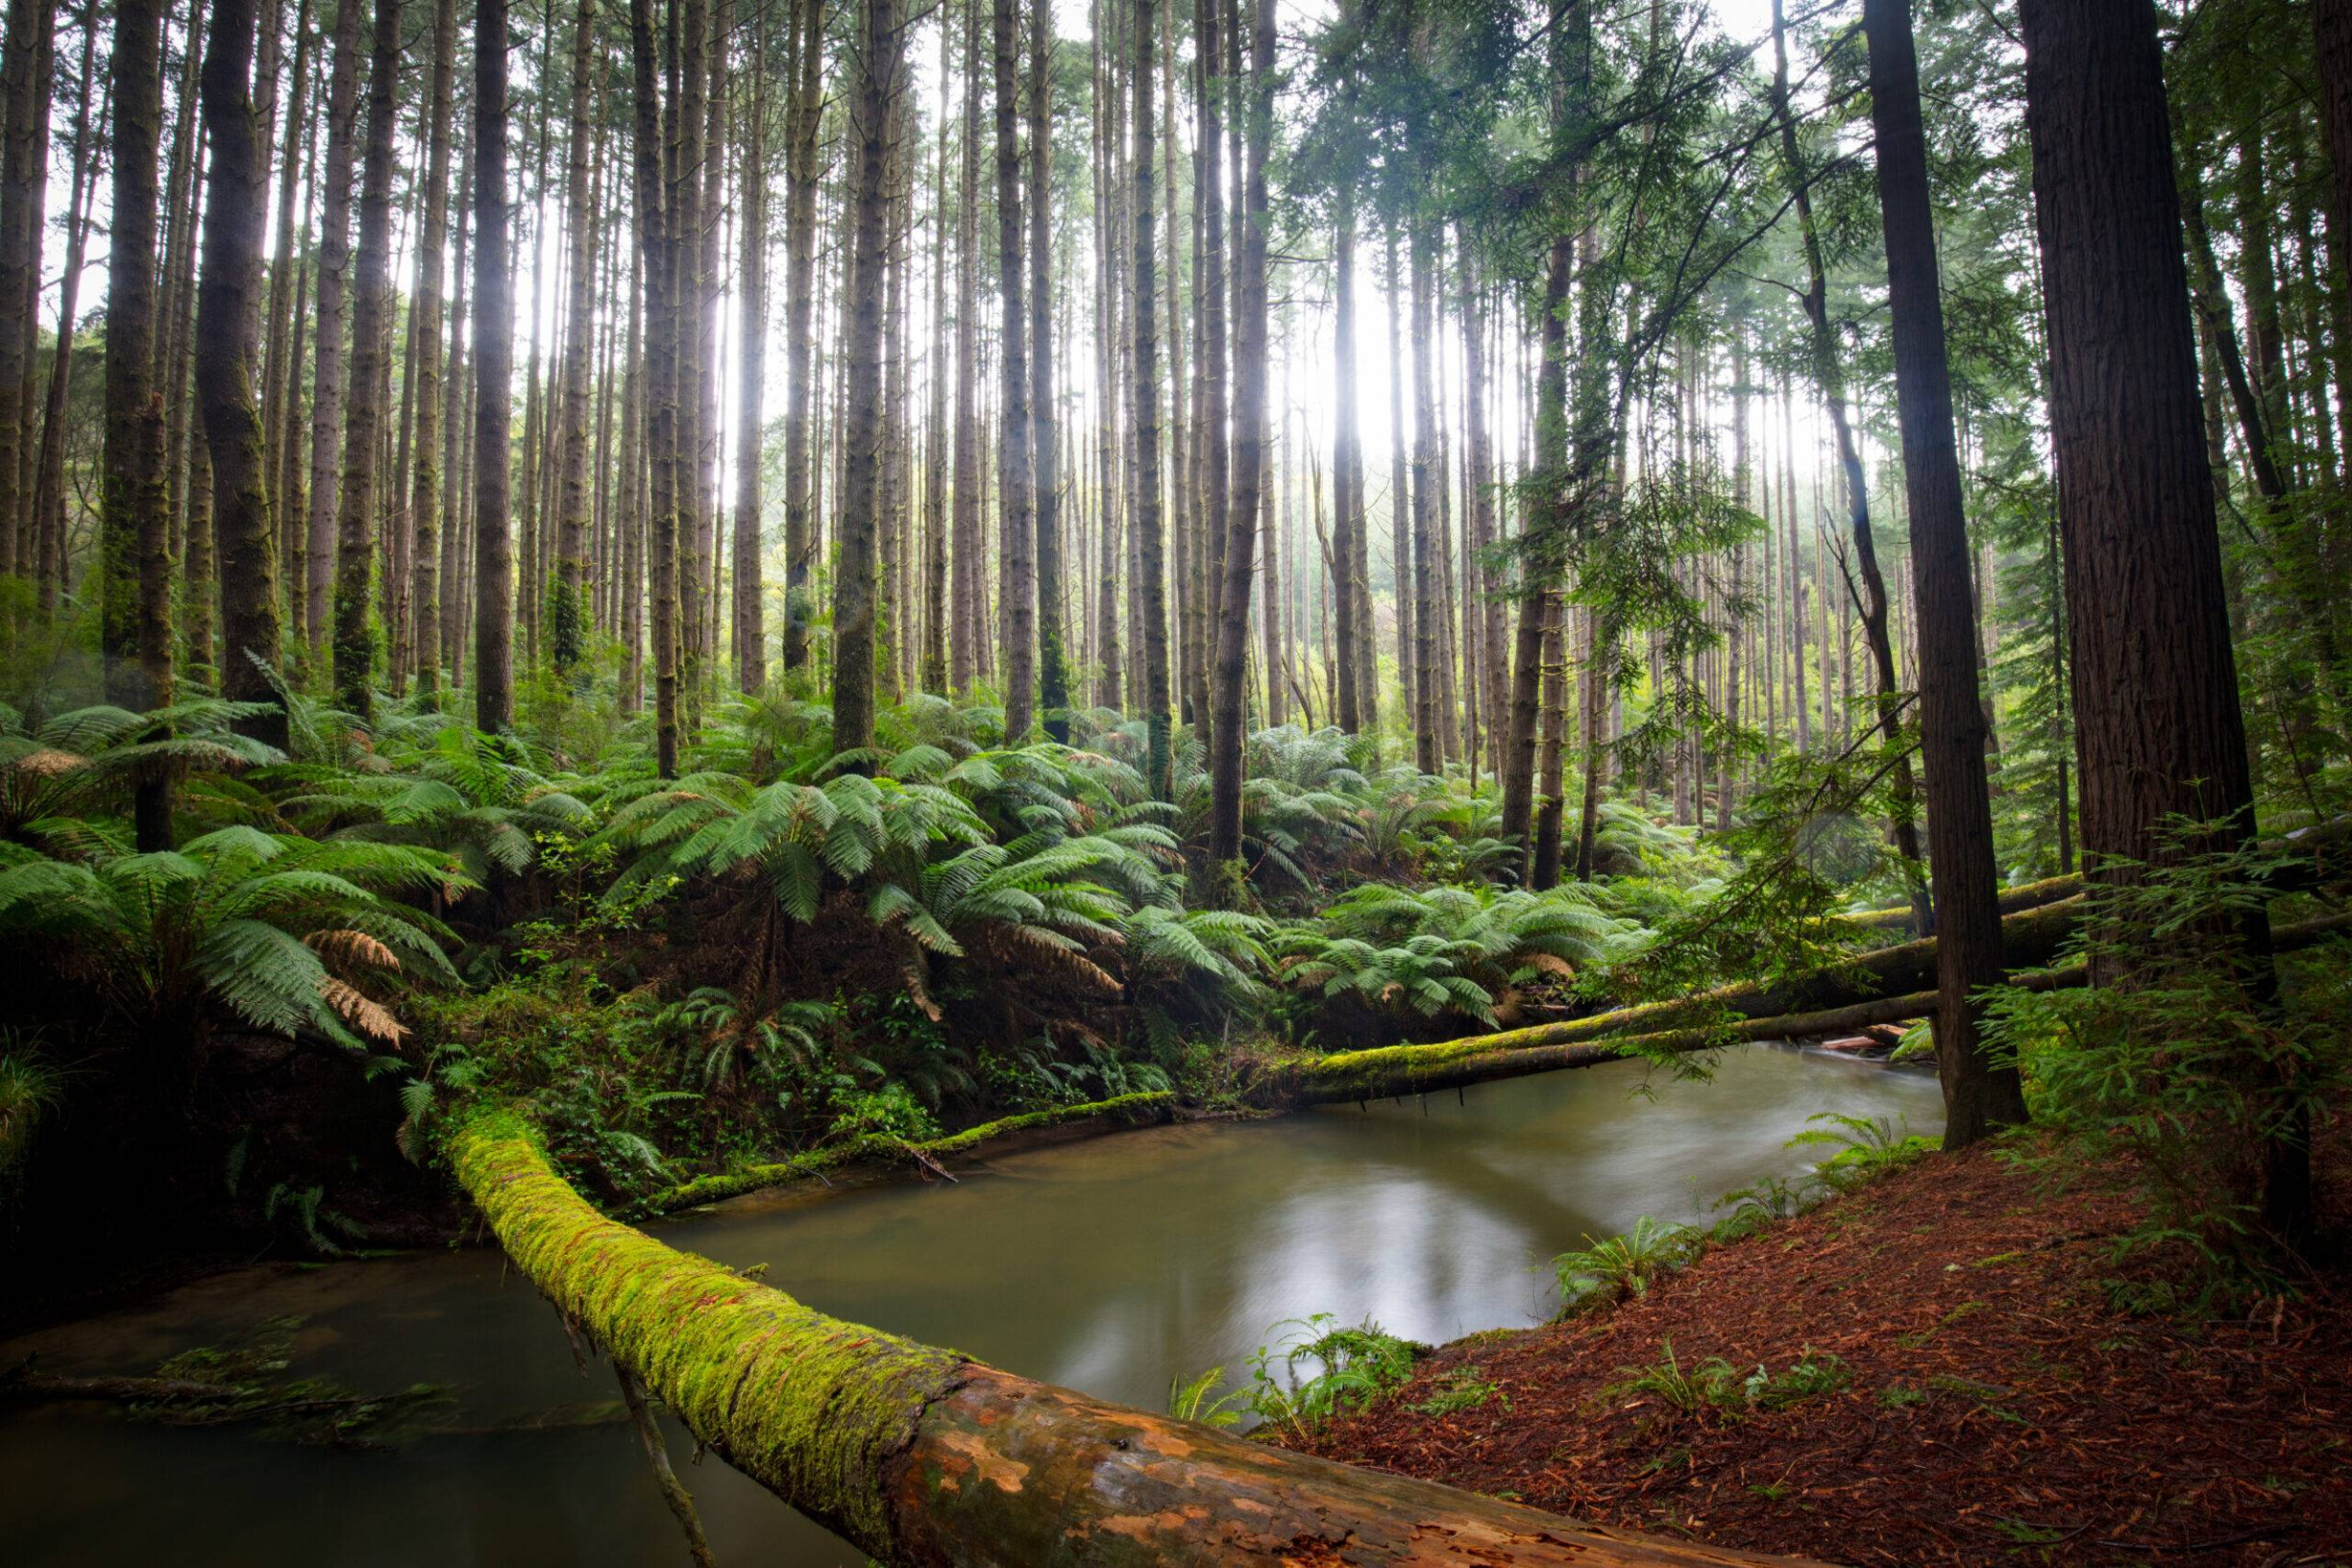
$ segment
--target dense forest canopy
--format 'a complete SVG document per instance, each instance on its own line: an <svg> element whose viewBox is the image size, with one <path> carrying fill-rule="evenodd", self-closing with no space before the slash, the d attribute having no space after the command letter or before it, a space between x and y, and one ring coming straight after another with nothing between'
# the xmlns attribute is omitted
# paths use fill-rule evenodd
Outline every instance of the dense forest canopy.
<svg viewBox="0 0 2352 1568"><path fill-rule="evenodd" d="M2352 0L9 0L0 57L0 1199L30 1252L171 1234L321 1250L448 1231L449 1163L532 1179L533 1138L608 1212L653 1213L873 1155L929 1161L975 1126L1356 1101L1634 1054L1696 1072L1720 1045L1896 1024L1938 1067L1950 1152L2030 1123L2093 1164L2121 1147L2221 1298L2290 1290L2323 1228L2313 1160L2344 1084L2343 843L2352 756Z"/></svg>

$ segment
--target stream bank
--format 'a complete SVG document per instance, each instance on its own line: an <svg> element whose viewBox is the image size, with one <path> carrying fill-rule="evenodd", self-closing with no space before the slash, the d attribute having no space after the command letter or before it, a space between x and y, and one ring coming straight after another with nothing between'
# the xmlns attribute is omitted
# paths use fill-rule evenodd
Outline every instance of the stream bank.
<svg viewBox="0 0 2352 1568"><path fill-rule="evenodd" d="M2199 1329L2113 1311L2103 1282L2119 1272L2108 1244L2138 1217L2132 1201L2112 1188L2059 1191L1982 1146L1891 1174L1806 1214L1717 1249L1624 1305L1529 1331L1470 1335L1422 1360L1407 1387L1299 1446L1328 1457L1494 1494L1614 1527L1848 1563L2337 1563L2351 1527L2352 1277L2341 1265L2312 1281L2309 1296ZM1667 1345L1680 1373L1696 1379L1719 1357L1733 1383L1836 1357L1844 1384L1776 1409L1681 1409L1661 1387L1627 1388L1638 1370L1662 1366ZM2340 1145L2326 1165L2328 1219L2341 1233L2351 1166Z"/></svg>

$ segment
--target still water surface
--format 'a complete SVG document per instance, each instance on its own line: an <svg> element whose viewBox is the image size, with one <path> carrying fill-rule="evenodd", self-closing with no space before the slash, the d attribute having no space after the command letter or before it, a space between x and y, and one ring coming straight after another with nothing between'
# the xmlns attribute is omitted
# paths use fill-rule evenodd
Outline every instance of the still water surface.
<svg viewBox="0 0 2352 1568"><path fill-rule="evenodd" d="M1711 1083L1671 1083L1629 1063L1481 1087L1427 1102L1329 1109L1269 1122L1166 1127L1007 1155L956 1185L897 1181L843 1191L752 1199L657 1227L663 1238L738 1266L768 1262L768 1280L819 1308L1113 1400L1162 1409L1171 1377L1241 1362L1279 1320L1324 1310L1429 1342L1541 1320L1556 1298L1547 1259L1646 1213L1691 1219L1727 1189L1809 1163L1783 1143L1817 1111L1885 1116L1931 1132L1942 1118L1933 1076L1770 1046L1727 1054ZM492 1249L312 1266L259 1267L201 1282L147 1305L0 1346L0 1365L35 1348L50 1372L137 1372L190 1345L223 1342L273 1316L300 1316L290 1371L376 1393L427 1382L454 1391L453 1433L421 1437L389 1453L333 1451L262 1439L249 1430L142 1427L86 1407L0 1409L0 1562L14 1564L482 1565L668 1563L685 1556L625 1426L483 1432L615 1395L607 1368L580 1375L551 1311ZM714 1458L686 1469L687 1442L674 1427L671 1440L721 1563L857 1568L862 1558Z"/></svg>

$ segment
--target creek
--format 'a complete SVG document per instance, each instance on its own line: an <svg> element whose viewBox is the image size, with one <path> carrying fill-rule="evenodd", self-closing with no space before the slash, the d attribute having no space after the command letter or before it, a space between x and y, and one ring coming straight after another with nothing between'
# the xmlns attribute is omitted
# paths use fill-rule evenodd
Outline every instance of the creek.
<svg viewBox="0 0 2352 1568"><path fill-rule="evenodd" d="M1157 1411L1172 1380L1222 1363L1234 1379L1279 1322L1319 1311L1429 1342L1541 1321L1557 1303L1550 1258L1626 1229L1641 1213L1697 1221L1725 1191L1815 1164L1822 1150L1785 1145L1816 1112L1888 1117L1899 1130L1934 1132L1942 1115L1933 1074L1762 1044L1726 1053L1711 1081L1673 1081L1630 1062L1499 1083L1428 1100L1330 1108L1264 1122L1194 1122L1025 1149L957 1168L958 1183L905 1178L762 1194L652 1226L661 1239L738 1266L768 1263L765 1280L828 1312L959 1350L1014 1372ZM448 1396L409 1420L427 1429L381 1449L297 1444L243 1427L163 1427L87 1404L0 1407L0 1561L26 1564L456 1565L640 1564L684 1560L683 1547L618 1408L610 1368L593 1363L584 1379L548 1305L490 1248L316 1264L273 1264L214 1276L143 1304L0 1345L0 1366L35 1351L47 1373L135 1373L191 1346L233 1341L266 1321L293 1319L285 1376L327 1379L371 1394L433 1384ZM721 1563L857 1568L864 1558L713 1458L690 1465L690 1442L671 1425L672 1449Z"/></svg>

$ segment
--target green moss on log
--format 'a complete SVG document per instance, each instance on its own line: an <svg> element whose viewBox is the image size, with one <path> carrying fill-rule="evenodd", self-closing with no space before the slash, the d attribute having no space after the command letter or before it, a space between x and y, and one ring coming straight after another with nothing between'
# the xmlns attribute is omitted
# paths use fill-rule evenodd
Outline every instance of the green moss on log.
<svg viewBox="0 0 2352 1568"><path fill-rule="evenodd" d="M880 1135L870 1135L776 1162L694 1179L654 1196L646 1205L649 1213L670 1213L806 1179L862 1161L885 1162L920 1156L934 1158L964 1154L994 1139L1021 1132L1048 1128L1099 1116L1130 1121L1164 1115L1174 1107L1174 1094L1164 1091L1130 1093L1106 1100L1017 1115L937 1139L914 1142Z"/></svg>
<svg viewBox="0 0 2352 1568"><path fill-rule="evenodd" d="M962 1356L827 1316L711 1261L675 1250L598 1213L553 1170L534 1131L509 1109L481 1111L454 1131L450 1145L458 1176L518 1267L602 1349L652 1388L697 1438L736 1467L878 1557L892 1557L893 1531L881 1484L887 1462L910 1442L925 1409L957 1387L970 1363Z"/></svg>

